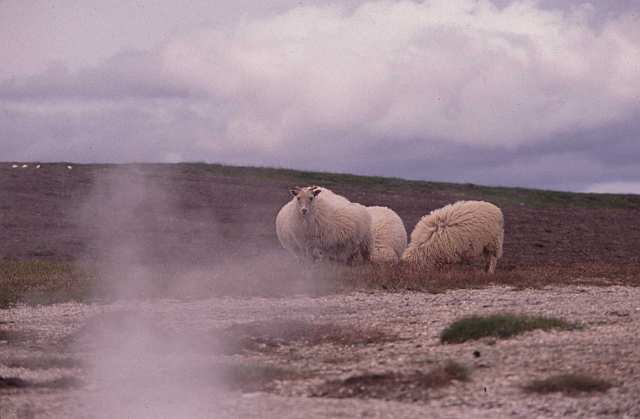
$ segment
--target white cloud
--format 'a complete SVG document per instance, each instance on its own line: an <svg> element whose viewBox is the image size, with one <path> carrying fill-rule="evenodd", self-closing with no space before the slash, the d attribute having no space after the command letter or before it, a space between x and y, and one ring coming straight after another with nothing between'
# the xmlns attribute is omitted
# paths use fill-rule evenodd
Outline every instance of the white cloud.
<svg viewBox="0 0 640 419"><path fill-rule="evenodd" d="M596 183L591 185L585 189L585 192L604 193L631 194L640 194L640 181L636 182L616 181L614 182L606 182Z"/></svg>
<svg viewBox="0 0 640 419"><path fill-rule="evenodd" d="M621 15L586 6L551 10L531 1L501 2L500 8L485 0L462 0L346 2L347 6L323 5L316 1L292 8L293 0L279 0L276 8L233 18L202 26L205 2L198 2L199 13L190 11L162 43L157 40L162 16L181 13L165 4L150 17L154 37L138 39L135 34L146 29L137 15L123 21L130 32L118 41L121 46L131 37L140 51L111 52L114 44L100 53L103 63L54 66L35 75L0 82L0 155L14 160L143 161L196 160L409 176L547 187L571 187L579 190L602 179L640 179L638 170L628 164L626 156L633 155L640 126L634 122L640 114L640 16L631 14ZM103 32L87 30L82 49L102 47ZM28 55L39 48L23 48Z"/></svg>
<svg viewBox="0 0 640 419"><path fill-rule="evenodd" d="M449 0L419 3L386 1L366 3L350 12L335 6L298 7L282 14L241 23L228 28L204 31L169 42L161 51L166 71L196 89L203 89L215 97L234 106L228 131L243 138L280 144L318 128L350 132L358 136L401 139L434 138L467 144L513 147L579 129L595 128L627 117L639 107L640 83L640 23L640 18L612 19L596 30L588 25L588 7L572 12L541 10L530 2L518 2L500 10L487 1Z"/></svg>

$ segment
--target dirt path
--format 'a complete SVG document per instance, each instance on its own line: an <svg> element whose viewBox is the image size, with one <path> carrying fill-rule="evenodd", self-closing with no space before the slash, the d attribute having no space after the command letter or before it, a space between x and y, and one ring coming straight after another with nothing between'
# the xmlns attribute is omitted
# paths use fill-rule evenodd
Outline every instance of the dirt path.
<svg viewBox="0 0 640 419"><path fill-rule="evenodd" d="M377 417L489 417L594 417L605 418L640 417L640 288L617 287L568 287L515 291L504 287L451 291L441 294L409 293L360 293L313 298L300 296L286 299L247 299L225 298L194 301L123 301L107 305L70 303L48 306L15 308L1 311L0 376L24 379L25 388L0 388L0 418L127 417L139 418L260 417L288 418ZM427 391L419 400L398 401L392 388L375 399L357 398L336 399L317 397L320 386L346 384L349 377L430 370L450 359L470 369L470 379ZM453 320L468 314L486 314L505 311L556 316L585 325L581 331L533 332L506 340L444 345L439 342L439 333ZM339 342L309 335L300 339L275 330L236 347L225 346L219 331L233 324L259 321L276 324L276 320L301 322L311 328L315 325L331 325L333 332L347 337ZM533 378L543 378L557 372L582 372L610 380L614 386L605 393L574 397L559 394L541 395L525 393L520 387ZM370 340L358 338L358 333L371 336Z"/></svg>

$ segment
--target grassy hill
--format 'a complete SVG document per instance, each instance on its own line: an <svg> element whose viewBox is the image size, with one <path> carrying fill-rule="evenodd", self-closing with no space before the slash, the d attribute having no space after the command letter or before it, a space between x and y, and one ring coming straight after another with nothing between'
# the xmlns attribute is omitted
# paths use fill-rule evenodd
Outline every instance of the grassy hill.
<svg viewBox="0 0 640 419"><path fill-rule="evenodd" d="M3 262L4 281L11 277L14 284L27 282L27 276L39 284L31 266L35 263L52 278L73 278L78 266L90 266L96 276L129 276L132 267L175 275L186 270L211 273L211 267L232 266L235 271L225 271L225 275L240 277L250 271L257 278L264 269L290 259L280 248L274 230L274 219L280 207L289 200L289 186L316 184L328 187L363 205L386 205L399 213L409 233L419 218L434 209L460 199L480 199L490 201L502 207L505 214L505 255L498 265L498 271L512 275L503 281L522 281L522 272L535 272L551 281L560 275L615 278L626 281L637 279L633 269L640 264L640 228L636 228L640 215L640 195L589 194L405 180L401 179L268 168L239 167L197 163L174 164L76 165L70 170L63 164L42 164L41 168L12 169L10 163L0 164L0 258ZM248 292L256 282L234 284ZM387 277L400 281L399 272L387 272ZM62 295L72 295L75 285L69 285ZM460 284L471 281L468 276L458 277Z"/></svg>

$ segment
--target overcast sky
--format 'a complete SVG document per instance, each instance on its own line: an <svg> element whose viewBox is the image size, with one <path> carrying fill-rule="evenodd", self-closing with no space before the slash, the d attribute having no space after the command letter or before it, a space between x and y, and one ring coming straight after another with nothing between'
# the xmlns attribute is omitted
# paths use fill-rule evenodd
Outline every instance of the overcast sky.
<svg viewBox="0 0 640 419"><path fill-rule="evenodd" d="M73 161L77 162L200 161L285 167L497 185L514 185L565 190L640 193L640 2L633 0L600 0L590 3L573 0L525 1L494 0L384 1L198 0L188 2L100 0L0 0L0 161Z"/></svg>

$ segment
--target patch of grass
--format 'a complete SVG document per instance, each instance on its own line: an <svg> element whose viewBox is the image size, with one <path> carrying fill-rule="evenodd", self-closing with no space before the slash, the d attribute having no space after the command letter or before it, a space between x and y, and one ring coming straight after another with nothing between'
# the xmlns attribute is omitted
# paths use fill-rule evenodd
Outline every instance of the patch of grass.
<svg viewBox="0 0 640 419"><path fill-rule="evenodd" d="M442 343L462 343L471 340L476 340L486 337L503 338L507 338L534 330L547 330L551 329L568 330L574 330L581 326L561 319L549 317L521 315L505 313L485 316L469 316L456 321L443 330L440 337Z"/></svg>
<svg viewBox="0 0 640 419"><path fill-rule="evenodd" d="M604 392L614 385L607 380L594 377L584 374L559 374L544 379L534 380L525 385L523 389L528 392L535 393L544 394L561 392L567 395L576 395L581 393Z"/></svg>
<svg viewBox="0 0 640 419"><path fill-rule="evenodd" d="M61 262L51 262L36 260L22 261L6 260L0 262L0 308L10 307L19 302L29 304L49 304L70 301L82 301L88 299L93 282L92 277L75 265Z"/></svg>
<svg viewBox="0 0 640 419"><path fill-rule="evenodd" d="M405 373L395 372L364 374L352 376L345 379L333 380L324 383L313 390L310 394L315 397L376 399L402 401L421 401L428 400L433 390L447 386L456 381L469 381L470 372L466 367L454 361L449 361L426 372L418 371Z"/></svg>
<svg viewBox="0 0 640 419"><path fill-rule="evenodd" d="M294 344L301 344L310 346L328 343L339 345L362 345L397 340L396 336L389 335L377 329L372 328L362 329L351 327L346 327L329 323L314 323L297 320L279 320L275 321L258 321L233 325L220 331L215 331L214 335L218 336L221 342L221 352L228 354L234 354L249 351L263 352L273 350L279 347Z"/></svg>

